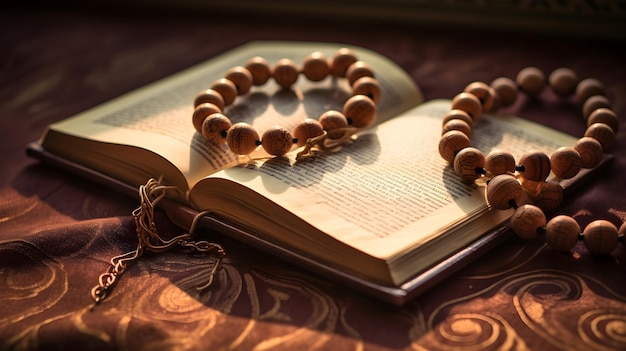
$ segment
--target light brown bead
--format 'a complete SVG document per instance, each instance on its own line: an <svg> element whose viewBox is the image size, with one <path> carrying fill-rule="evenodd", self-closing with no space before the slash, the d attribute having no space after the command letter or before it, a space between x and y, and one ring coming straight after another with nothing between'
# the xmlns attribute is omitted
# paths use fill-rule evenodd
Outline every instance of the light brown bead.
<svg viewBox="0 0 626 351"><path fill-rule="evenodd" d="M525 204L516 209L510 220L512 230L520 237L526 239L532 239L537 237L538 230L546 225L546 218L543 212L539 207L529 204Z"/></svg>
<svg viewBox="0 0 626 351"><path fill-rule="evenodd" d="M507 77L498 77L491 83L491 87L496 91L498 98L499 104L503 107L507 107L513 104L517 98L518 92L517 86L514 81Z"/></svg>
<svg viewBox="0 0 626 351"><path fill-rule="evenodd" d="M605 95L605 91L604 87L602 83L596 79L592 78L588 78L579 82L576 89L576 101L582 105L586 100L592 96L599 95Z"/></svg>
<svg viewBox="0 0 626 351"><path fill-rule="evenodd" d="M247 155L253 152L261 142L258 134L252 126L244 122L240 122L231 126L227 133L227 142L228 146L232 152L238 155Z"/></svg>
<svg viewBox="0 0 626 351"><path fill-rule="evenodd" d="M297 125L294 131L294 136L297 140L297 146L304 146L309 139L322 135L324 133L324 129L321 123L316 120L312 119L306 119L305 121Z"/></svg>
<svg viewBox="0 0 626 351"><path fill-rule="evenodd" d="M519 177L520 184L521 182L522 187L531 199L532 198L536 197L539 193L540 189L540 185L544 184L546 182L540 181L531 181L526 179L520 178Z"/></svg>
<svg viewBox="0 0 626 351"><path fill-rule="evenodd" d="M621 236L626 236L626 221L622 223L622 224L618 230L618 235Z"/></svg>
<svg viewBox="0 0 626 351"><path fill-rule="evenodd" d="M615 134L611 128L611 127L606 124L602 123L594 123L587 128L584 137L591 137L597 140L601 144L602 148L605 153L612 151L615 137Z"/></svg>
<svg viewBox="0 0 626 351"><path fill-rule="evenodd" d="M472 133L472 127L466 122L460 119L452 119L447 122L447 123L443 125L442 130L442 134L443 134L451 130L458 130L464 133L465 134L471 139Z"/></svg>
<svg viewBox="0 0 626 351"><path fill-rule="evenodd" d="M466 147L458 152L454 158L453 165L456 174L466 183L471 183L481 176L480 170L484 169L485 159L480 150L472 147Z"/></svg>
<svg viewBox="0 0 626 351"><path fill-rule="evenodd" d="M584 238L584 243L587 248L592 254L601 255L609 255L617 247L618 241L618 231L615 225L608 221L604 220L596 220L587 225L583 232Z"/></svg>
<svg viewBox="0 0 626 351"><path fill-rule="evenodd" d="M463 149L470 146L470 139L463 133L459 131L453 130L442 135L439 144L438 149L440 154L442 158L452 164L457 153Z"/></svg>
<svg viewBox="0 0 626 351"><path fill-rule="evenodd" d="M346 72L348 67L353 63L357 61L357 57L354 51L348 48L341 48L330 58L330 62L331 72L333 76L338 77L345 77Z"/></svg>
<svg viewBox="0 0 626 351"><path fill-rule="evenodd" d="M219 107L211 103L204 103L197 106L194 110L192 117L192 122L194 127L198 132L202 133L202 125L206 117L212 114L216 113L220 113L223 111Z"/></svg>
<svg viewBox="0 0 626 351"><path fill-rule="evenodd" d="M485 168L487 172L494 176L507 173L513 173L515 170L515 161L514 157L510 152L499 150L494 150L489 153L485 158Z"/></svg>
<svg viewBox="0 0 626 351"><path fill-rule="evenodd" d="M211 89L207 89L202 91L197 94L194 100L194 108L203 103L210 103L215 105L221 110L223 110L225 105L224 100L220 93Z"/></svg>
<svg viewBox="0 0 626 351"><path fill-rule="evenodd" d="M537 96L541 93L545 86L546 80L544 73L539 69L535 67L526 67L520 71L516 77L516 82L520 89L524 92L530 96Z"/></svg>
<svg viewBox="0 0 626 351"><path fill-rule="evenodd" d="M348 127L348 123L347 119L344 114L338 111L330 110L325 112L320 116L319 121L320 123L327 132L329 138L334 139L338 139L344 136L345 132L346 131L340 130Z"/></svg>
<svg viewBox="0 0 626 351"><path fill-rule="evenodd" d="M370 77L362 77L355 81L353 85L353 95L364 95L370 98L376 104L380 103L381 95L381 90L380 85L377 79Z"/></svg>
<svg viewBox="0 0 626 351"><path fill-rule="evenodd" d="M519 203L519 202L523 193L522 185L511 175L502 174L494 177L488 183L486 191L487 200L491 207L501 210L508 209Z"/></svg>
<svg viewBox="0 0 626 351"><path fill-rule="evenodd" d="M605 123L611 127L615 134L617 134L619 127L619 121L614 111L609 108L598 108L589 115L587 119L587 127L595 123Z"/></svg>
<svg viewBox="0 0 626 351"><path fill-rule="evenodd" d="M245 66L249 71L252 75L253 79L253 85L259 86L265 84L269 79L272 75L271 68L269 63L264 57L257 56L250 59L246 62Z"/></svg>
<svg viewBox="0 0 626 351"><path fill-rule="evenodd" d="M490 88L494 97L493 104L492 108L488 111L484 111L482 112L489 113L495 113L499 112L502 107L501 99L495 90L496 89Z"/></svg>
<svg viewBox="0 0 626 351"><path fill-rule="evenodd" d="M488 84L478 81L476 81L469 84L464 88L463 92L469 93L474 95L480 100L482 107L482 111L486 112L491 110L493 106L495 97L494 94L495 91Z"/></svg>
<svg viewBox="0 0 626 351"><path fill-rule="evenodd" d="M580 227L576 221L571 217L563 215L560 215L553 218L546 224L545 231L545 238L548 245L555 250L560 251L570 251L576 244L580 231Z"/></svg>
<svg viewBox="0 0 626 351"><path fill-rule="evenodd" d="M587 120L592 113L596 110L600 108L612 108L612 107L609 101L605 96L601 95L596 95L588 98L585 102L582 107L582 112L585 119Z"/></svg>
<svg viewBox="0 0 626 351"><path fill-rule="evenodd" d="M580 155L573 147L560 147L551 154L550 157L551 170L556 176L562 179L568 179L577 175L582 166L582 160Z"/></svg>
<svg viewBox="0 0 626 351"><path fill-rule="evenodd" d="M520 172L521 176L525 179L533 181L545 181L549 175L551 171L550 159L548 155L542 152L538 151L532 151L525 154L521 157L518 164L524 168Z"/></svg>
<svg viewBox="0 0 626 351"><path fill-rule="evenodd" d="M327 58L320 52L313 52L304 59L302 71L306 78L312 81L320 81L326 78L330 73L330 69Z"/></svg>
<svg viewBox="0 0 626 351"><path fill-rule="evenodd" d="M589 137L583 137L578 140L574 146L574 149L580 154L581 158L581 167L586 168L593 168L597 166L601 161L603 157L603 153L602 146L595 138Z"/></svg>
<svg viewBox="0 0 626 351"><path fill-rule="evenodd" d="M475 95L468 93L460 93L453 98L452 103L451 109L459 109L464 111L468 113L472 119L474 121L478 120L482 113L482 106L480 101Z"/></svg>
<svg viewBox="0 0 626 351"><path fill-rule="evenodd" d="M343 114L347 119L349 124L357 128L364 128L372 125L375 120L377 115L376 106L374 102L371 99L364 95L356 95L349 98L345 103L343 107Z"/></svg>
<svg viewBox="0 0 626 351"><path fill-rule="evenodd" d="M462 110L457 109L453 109L449 111L444 116L442 122L442 126L446 124L449 121L455 119L459 119L464 121L471 126L472 124L473 126L473 121L470 115L466 112Z"/></svg>
<svg viewBox="0 0 626 351"><path fill-rule="evenodd" d="M233 82L236 86L238 95L242 95L248 93L252 85L253 81L253 76L247 68L240 66L236 66L229 69L226 73L225 78Z"/></svg>
<svg viewBox="0 0 626 351"><path fill-rule="evenodd" d="M273 77L280 86L284 88L289 88L295 84L298 78L299 74L297 65L294 61L290 59L285 58L278 61L274 67L273 73Z"/></svg>
<svg viewBox="0 0 626 351"><path fill-rule="evenodd" d="M574 93L578 84L579 79L576 73L572 70L568 68L558 68L552 72L549 76L548 80L550 85L552 89L557 95L564 96L568 96Z"/></svg>
<svg viewBox="0 0 626 351"><path fill-rule="evenodd" d="M294 139L292 135L288 131L283 128L279 126L274 127L269 129L263 133L261 140L261 144L264 150L269 154L275 156L282 156L290 150L294 143Z"/></svg>
<svg viewBox="0 0 626 351"><path fill-rule="evenodd" d="M237 88L235 84L231 81L225 78L222 78L215 81L211 84L210 89L218 92L222 97L224 101L225 106L231 105L235 100L237 96Z"/></svg>
<svg viewBox="0 0 626 351"><path fill-rule="evenodd" d="M372 67L368 64L362 61L357 61L348 66L346 73L346 78L350 82L351 87L357 79L364 77L370 77L374 78L374 71Z"/></svg>
<svg viewBox="0 0 626 351"><path fill-rule="evenodd" d="M549 181L547 182L539 182L536 191L536 193L533 197L533 203L544 211L548 212L553 211L560 207L562 203L563 199L563 195L564 189L558 182Z"/></svg>
<svg viewBox="0 0 626 351"><path fill-rule="evenodd" d="M202 130L201 132L205 139L215 144L222 144L226 142L227 133L232 125L230 119L226 116L220 113L214 113L205 118L202 124Z"/></svg>

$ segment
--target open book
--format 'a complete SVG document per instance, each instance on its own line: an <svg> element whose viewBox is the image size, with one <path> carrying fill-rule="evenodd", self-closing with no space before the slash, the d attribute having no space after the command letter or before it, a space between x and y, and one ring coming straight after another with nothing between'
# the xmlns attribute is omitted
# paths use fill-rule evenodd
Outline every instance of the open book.
<svg viewBox="0 0 626 351"><path fill-rule="evenodd" d="M486 205L483 187L464 184L437 152L442 117L450 108L450 100L424 101L419 89L408 74L391 61L374 52L353 47L359 58L372 66L383 89L376 124L337 150L296 162L297 148L282 158L268 158L259 150L243 163L224 146L220 147L207 143L191 124L194 96L233 66L242 64L253 56L264 56L270 63L286 57L300 63L312 51L321 51L330 57L341 45L323 43L253 42L177 74L50 126L39 142L31 145L30 153L126 190L135 189L152 177L179 188L186 196L173 199L164 207L177 223L187 227L195 213L210 210L203 220L206 226L271 251L321 273L325 273L396 304L403 303L493 243L512 212L492 210ZM305 118L317 118L324 111L340 108L351 91L345 79L328 78L320 82L309 82L301 76L292 90L285 90L270 82L237 99L225 112L234 122L247 121L262 131L274 125L292 128ZM561 146L573 146L575 138L516 117L500 115L484 117L474 128L474 145L484 152L497 148L520 151L538 149L550 152Z"/></svg>

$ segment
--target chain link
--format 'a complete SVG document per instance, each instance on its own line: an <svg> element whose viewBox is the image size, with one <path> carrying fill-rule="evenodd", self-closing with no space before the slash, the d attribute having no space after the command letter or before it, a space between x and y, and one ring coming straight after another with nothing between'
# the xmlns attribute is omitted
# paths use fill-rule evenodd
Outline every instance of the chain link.
<svg viewBox="0 0 626 351"><path fill-rule="evenodd" d="M209 253L215 251L217 255L217 259L211 270L208 282L196 288L203 291L213 283L215 274L225 253L221 245L204 241L197 241L189 240L199 220L206 212L199 213L193 220L189 233L180 235L170 240L165 240L158 234L154 219L154 208L159 201L166 196L167 190L178 190L174 187L162 186L157 180L151 179L139 188L140 206L132 212L134 218L138 240L137 249L115 257L111 259L111 264L107 271L99 276L99 284L91 289L91 295L96 305L102 302L108 295L110 291L116 284L121 276L126 270L128 264L133 262L139 258L145 250L153 252L163 252L175 246L179 246L193 252Z"/></svg>

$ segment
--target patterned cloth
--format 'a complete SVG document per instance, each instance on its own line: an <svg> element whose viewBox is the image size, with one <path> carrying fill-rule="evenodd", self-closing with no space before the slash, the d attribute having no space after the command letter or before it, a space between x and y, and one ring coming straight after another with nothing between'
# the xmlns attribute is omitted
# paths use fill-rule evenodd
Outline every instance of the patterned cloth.
<svg viewBox="0 0 626 351"><path fill-rule="evenodd" d="M540 240L526 242L513 237L487 255L402 307L392 307L243 244L206 232L206 238L223 244L228 253L212 289L199 293L194 287L204 282L211 263L205 256L192 256L173 251L158 255L147 254L130 266L109 297L93 309L90 291L113 257L135 248L136 240L131 212L139 199L112 192L99 185L25 157L25 146L39 137L47 125L254 39L334 41L370 48L394 60L413 76L427 99L452 97L471 81L513 76L522 68L532 64L547 72L561 66L571 66L581 76L601 79L620 119L611 169L564 204L557 212L574 216L582 226L599 217L620 225L626 218L625 178L626 170L626 77L623 42L580 38L564 38L523 34L365 24L349 26L325 21L294 20L280 21L252 17L238 22L231 16L112 15L77 12L3 12L0 16L0 45L3 49L0 83L0 162L0 349L86 349L293 350L306 349L358 350L489 349L579 349L626 350L626 253L622 243L610 257L592 257L581 244L570 254L555 253ZM575 135L582 135L585 125L577 108L550 97L516 107L517 114ZM173 233L179 231L164 215L157 214L158 226Z"/></svg>

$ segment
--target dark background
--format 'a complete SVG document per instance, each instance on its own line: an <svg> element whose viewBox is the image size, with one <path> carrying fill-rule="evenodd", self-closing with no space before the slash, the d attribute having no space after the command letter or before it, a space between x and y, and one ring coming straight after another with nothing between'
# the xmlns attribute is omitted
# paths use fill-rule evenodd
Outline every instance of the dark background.
<svg viewBox="0 0 626 351"><path fill-rule="evenodd" d="M534 64L547 74L559 66L571 67L583 78L594 77L602 81L620 119L611 169L568 200L557 212L574 216L583 227L593 219L604 218L619 226L626 218L624 186L626 138L625 6L621 1L506 2L474 1L432 2L359 2L303 2L291 7L275 1L261 2L230 1L226 3L135 1L131 4L119 1L81 3L69 2L29 2L1 8L0 17L0 247L0 348L62 348L74 344L101 349L158 348L214 349L220 347L249 350L254 347L385 350L418 348L439 349L453 345L538 349L624 347L623 331L626 325L626 270L623 244L609 257L592 257L581 244L570 254L555 254L540 241L526 243L513 237L489 254L403 307L392 307L244 245L221 238L230 253L217 290L203 296L193 292L186 280L198 273L199 259L180 254L148 255L129 269L108 301L89 312L89 290L106 269L109 258L135 247L134 226L130 213L138 201L71 174L42 164L24 155L27 144L38 139L46 126L253 40L296 40L346 43L376 50L399 64L416 80L426 99L451 98L472 80L490 81L499 76L513 77L521 68ZM545 92L542 99L517 106L515 113L580 137L586 129L578 108ZM176 230L164 216L158 216L161 225ZM592 321L597 321L601 332L592 332Z"/></svg>

